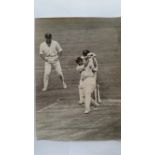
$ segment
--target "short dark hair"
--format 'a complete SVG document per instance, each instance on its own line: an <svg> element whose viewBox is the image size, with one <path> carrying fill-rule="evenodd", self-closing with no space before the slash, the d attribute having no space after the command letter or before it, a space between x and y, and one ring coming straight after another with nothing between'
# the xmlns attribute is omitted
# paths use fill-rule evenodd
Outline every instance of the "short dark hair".
<svg viewBox="0 0 155 155"><path fill-rule="evenodd" d="M77 57L75 61L78 65L80 61L84 61L83 60L81 57Z"/></svg>
<svg viewBox="0 0 155 155"><path fill-rule="evenodd" d="M52 38L52 34L50 33L45 33L45 38L47 39L51 39Z"/></svg>
<svg viewBox="0 0 155 155"><path fill-rule="evenodd" d="M86 49L87 50L83 50L82 54L84 55L82 56L87 56L88 54L89 52L90 54L90 51Z"/></svg>

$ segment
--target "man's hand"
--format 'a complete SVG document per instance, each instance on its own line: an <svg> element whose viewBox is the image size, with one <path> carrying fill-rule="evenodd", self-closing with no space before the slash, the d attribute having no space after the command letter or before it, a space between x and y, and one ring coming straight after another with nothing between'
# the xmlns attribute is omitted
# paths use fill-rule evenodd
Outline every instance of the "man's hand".
<svg viewBox="0 0 155 155"><path fill-rule="evenodd" d="M44 57L44 61L48 62L48 58L46 57Z"/></svg>
<svg viewBox="0 0 155 155"><path fill-rule="evenodd" d="M44 61L48 62L48 58L47 57L46 58L44 54L40 54L40 56Z"/></svg>
<svg viewBox="0 0 155 155"><path fill-rule="evenodd" d="M97 61L93 56L93 59L94 67L97 67Z"/></svg>

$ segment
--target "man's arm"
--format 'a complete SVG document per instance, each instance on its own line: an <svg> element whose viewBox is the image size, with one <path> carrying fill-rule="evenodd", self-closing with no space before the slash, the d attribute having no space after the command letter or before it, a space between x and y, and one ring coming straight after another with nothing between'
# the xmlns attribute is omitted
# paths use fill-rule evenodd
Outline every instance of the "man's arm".
<svg viewBox="0 0 155 155"><path fill-rule="evenodd" d="M93 67L93 72L97 72L98 70L98 63L96 58L94 56L93 60L94 68Z"/></svg>
<svg viewBox="0 0 155 155"><path fill-rule="evenodd" d="M89 58L86 58L85 60L84 67L87 67L89 63Z"/></svg>
<svg viewBox="0 0 155 155"><path fill-rule="evenodd" d="M48 60L45 56L44 54L40 54L40 56L44 61L48 62Z"/></svg>
<svg viewBox="0 0 155 155"><path fill-rule="evenodd" d="M81 72L85 70L85 66L83 65L77 65L76 70L81 73Z"/></svg>
<svg viewBox="0 0 155 155"><path fill-rule="evenodd" d="M44 50L44 46L43 42L40 46L40 51L39 52L40 56L42 59L43 60L47 62L49 60L45 57Z"/></svg>
<svg viewBox="0 0 155 155"><path fill-rule="evenodd" d="M93 60L94 66L96 68L98 68L98 63L96 58L94 56Z"/></svg>
<svg viewBox="0 0 155 155"><path fill-rule="evenodd" d="M62 55L63 50L60 50L58 53L58 57L61 57Z"/></svg>
<svg viewBox="0 0 155 155"><path fill-rule="evenodd" d="M59 43L57 41L56 43L56 48L58 52L58 56L61 57L62 55L63 50L62 49Z"/></svg>

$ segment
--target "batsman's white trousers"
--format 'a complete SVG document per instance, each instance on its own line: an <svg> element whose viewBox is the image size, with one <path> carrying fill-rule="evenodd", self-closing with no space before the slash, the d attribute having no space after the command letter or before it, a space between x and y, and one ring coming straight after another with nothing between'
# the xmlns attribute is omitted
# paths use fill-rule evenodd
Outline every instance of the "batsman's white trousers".
<svg viewBox="0 0 155 155"><path fill-rule="evenodd" d="M43 80L44 84L44 88L47 89L48 85L49 77L50 74L52 69L54 69L58 75L64 76L63 75L61 67L60 62L58 59L57 61L55 61L51 63L45 62L44 69L44 76Z"/></svg>
<svg viewBox="0 0 155 155"><path fill-rule="evenodd" d="M79 103L85 103L85 99L84 86L84 80L80 79L79 86L78 85L79 91ZM95 83L95 85L94 92L96 89L96 84L97 74L94 74L94 78L93 76L94 80L91 79L91 81L85 83L89 83L89 82L93 84ZM92 78L92 77L91 76L91 78Z"/></svg>
<svg viewBox="0 0 155 155"><path fill-rule="evenodd" d="M83 88L84 98L85 96L84 100L85 106L85 110L90 111L91 97L92 94L95 89L96 85L96 78L92 77L88 77L84 80L83 84Z"/></svg>
<svg viewBox="0 0 155 155"><path fill-rule="evenodd" d="M84 103L84 97L85 99L84 94L85 96L84 91L84 84L83 86L84 81L82 80L80 80L78 88L79 88L79 103Z"/></svg>

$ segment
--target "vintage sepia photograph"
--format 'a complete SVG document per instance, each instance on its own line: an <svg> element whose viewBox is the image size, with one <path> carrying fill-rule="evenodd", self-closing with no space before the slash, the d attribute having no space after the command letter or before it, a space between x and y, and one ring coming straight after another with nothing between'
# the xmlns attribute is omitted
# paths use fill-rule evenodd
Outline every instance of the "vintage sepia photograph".
<svg viewBox="0 0 155 155"><path fill-rule="evenodd" d="M85 18L79 17L74 18L70 17L66 18L35 18L35 105L36 109L35 114L36 123L35 124L37 140L68 141L92 141L115 140L121 140L121 18L119 17L104 18L86 17Z"/></svg>

